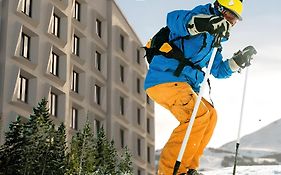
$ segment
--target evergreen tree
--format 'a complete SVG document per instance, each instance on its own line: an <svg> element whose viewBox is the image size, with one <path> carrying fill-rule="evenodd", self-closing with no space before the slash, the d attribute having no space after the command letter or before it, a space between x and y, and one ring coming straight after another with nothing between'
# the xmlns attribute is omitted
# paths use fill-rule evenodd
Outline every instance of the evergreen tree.
<svg viewBox="0 0 281 175"><path fill-rule="evenodd" d="M91 129L89 121L88 123L87 121L82 131L77 132L72 138L70 151L67 157L68 157L68 173L66 174L75 174L79 175L86 174L89 172L93 172L95 161L95 144L94 135Z"/></svg>
<svg viewBox="0 0 281 175"><path fill-rule="evenodd" d="M5 133L5 142L0 148L0 174L11 175L13 175L22 174L20 173L23 168L23 164L22 163L24 159L23 154L24 150L27 140L24 134L24 128L22 123L21 125L21 121L20 117L17 117L16 121L11 123L9 127L9 131Z"/></svg>

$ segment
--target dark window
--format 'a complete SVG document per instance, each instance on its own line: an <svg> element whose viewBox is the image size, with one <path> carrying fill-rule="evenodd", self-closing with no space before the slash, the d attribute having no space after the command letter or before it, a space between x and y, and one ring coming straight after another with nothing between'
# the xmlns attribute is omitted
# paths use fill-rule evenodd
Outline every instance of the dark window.
<svg viewBox="0 0 281 175"><path fill-rule="evenodd" d="M30 17L31 17L31 10L32 4L32 0L22 0L22 2L21 11L26 15Z"/></svg>
<svg viewBox="0 0 281 175"><path fill-rule="evenodd" d="M101 87L96 84L95 85L94 89L95 93L94 91L95 95L95 103L98 103L96 104L101 105Z"/></svg>
<svg viewBox="0 0 281 175"><path fill-rule="evenodd" d="M17 95L17 99L23 102L27 103L28 87L28 79L20 75L19 80L19 87Z"/></svg>
<svg viewBox="0 0 281 175"><path fill-rule="evenodd" d="M80 21L80 15L81 11L80 13L81 9L80 10L81 6L79 2L75 1L74 8L73 18L77 20L78 21Z"/></svg>
<svg viewBox="0 0 281 175"><path fill-rule="evenodd" d="M136 81L137 85L137 93L140 93L141 89L140 84L140 80L141 79L137 78L137 83Z"/></svg>
<svg viewBox="0 0 281 175"><path fill-rule="evenodd" d="M124 66L120 65L120 78L121 82L123 82L124 84L125 79L124 75L125 77L124 72Z"/></svg>
<svg viewBox="0 0 281 175"><path fill-rule="evenodd" d="M137 175L141 175L141 170L139 169L138 168Z"/></svg>
<svg viewBox="0 0 281 175"><path fill-rule="evenodd" d="M141 123L141 109L137 108L137 122L139 126Z"/></svg>
<svg viewBox="0 0 281 175"><path fill-rule="evenodd" d="M146 100L147 104L150 104L151 103L150 100L149 96L147 94L146 96Z"/></svg>
<svg viewBox="0 0 281 175"><path fill-rule="evenodd" d="M125 101L123 97L120 97L120 114L123 115L125 114Z"/></svg>
<svg viewBox="0 0 281 175"><path fill-rule="evenodd" d="M125 49L125 39L123 35L120 35L120 47L123 52Z"/></svg>
<svg viewBox="0 0 281 175"><path fill-rule="evenodd" d="M58 76L59 62L59 56L53 52L52 53L51 62L51 66L50 73L56 76Z"/></svg>
<svg viewBox="0 0 281 175"><path fill-rule="evenodd" d="M147 150L147 162L151 163L149 162L151 162L150 155L150 147L148 145Z"/></svg>
<svg viewBox="0 0 281 175"><path fill-rule="evenodd" d="M79 56L79 52L80 46L79 47L80 43L80 38L78 36L74 35L73 39L72 48L72 53L77 56Z"/></svg>
<svg viewBox="0 0 281 175"><path fill-rule="evenodd" d="M60 36L60 17L55 14L53 14L53 21L52 34L53 34L58 37Z"/></svg>
<svg viewBox="0 0 281 175"><path fill-rule="evenodd" d="M21 56L27 59L30 59L30 43L31 39L30 36L26 35L27 34L22 33L21 46Z"/></svg>
<svg viewBox="0 0 281 175"><path fill-rule="evenodd" d="M96 131L97 134L101 128L101 121L97 119L94 120L95 124L94 122L95 125Z"/></svg>
<svg viewBox="0 0 281 175"><path fill-rule="evenodd" d="M121 148L124 148L125 146L125 139L124 130L122 129L120 129L120 138Z"/></svg>
<svg viewBox="0 0 281 175"><path fill-rule="evenodd" d="M150 133L150 120L151 119L147 118L147 133Z"/></svg>
<svg viewBox="0 0 281 175"><path fill-rule="evenodd" d="M72 108L72 114L71 123L70 127L73 129L77 130L78 128L78 110L76 108Z"/></svg>
<svg viewBox="0 0 281 175"><path fill-rule="evenodd" d="M79 74L75 71L73 71L72 75L72 79L71 90L77 93L78 93L79 81Z"/></svg>
<svg viewBox="0 0 281 175"><path fill-rule="evenodd" d="M137 152L138 156L141 156L141 139L138 138L137 141Z"/></svg>
<svg viewBox="0 0 281 175"><path fill-rule="evenodd" d="M140 64L140 51L141 50L137 49L137 63Z"/></svg>
<svg viewBox="0 0 281 175"><path fill-rule="evenodd" d="M96 19L96 32L97 34L101 39L102 35L102 22L98 19Z"/></svg>
<svg viewBox="0 0 281 175"><path fill-rule="evenodd" d="M58 101L58 97L55 93L51 92L50 105L50 114L54 116L57 116L57 111L58 107L57 109Z"/></svg>
<svg viewBox="0 0 281 175"><path fill-rule="evenodd" d="M100 54L97 50L95 53L95 66L97 70L101 71L101 52Z"/></svg>

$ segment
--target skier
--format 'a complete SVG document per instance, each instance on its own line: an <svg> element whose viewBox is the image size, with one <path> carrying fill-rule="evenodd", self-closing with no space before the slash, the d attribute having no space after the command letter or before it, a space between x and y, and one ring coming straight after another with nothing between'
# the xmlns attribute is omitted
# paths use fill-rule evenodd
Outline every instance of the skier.
<svg viewBox="0 0 281 175"><path fill-rule="evenodd" d="M238 20L242 20L241 14L243 6L241 0L217 0L213 3L198 6L191 10L178 10L168 13L167 18L167 27L161 29L145 47L148 61L150 63L144 85L146 92L150 98L170 111L175 117L179 121L179 125L175 128L163 149L160 157L158 171L158 175L169 175L173 174L173 169L193 110L200 87L200 83L204 80L204 68L208 65L213 49L212 45L216 34L222 35L222 42L228 40L230 28L234 26ZM199 166L199 160L211 137L216 124L217 116L216 111L211 103L202 98L187 145L178 173L190 175L201 175L197 170ZM223 59L221 52L222 48L218 50L210 73L216 78L229 78L233 73L250 65L255 50L253 46L249 46L240 51L240 50L229 59Z"/></svg>

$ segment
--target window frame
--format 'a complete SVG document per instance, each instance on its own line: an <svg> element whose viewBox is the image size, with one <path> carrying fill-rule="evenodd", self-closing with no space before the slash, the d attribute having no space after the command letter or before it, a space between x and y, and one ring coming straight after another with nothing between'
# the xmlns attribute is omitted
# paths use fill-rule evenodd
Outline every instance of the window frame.
<svg viewBox="0 0 281 175"><path fill-rule="evenodd" d="M22 0L22 3L21 12L27 16L31 17L32 13L32 0Z"/></svg>
<svg viewBox="0 0 281 175"><path fill-rule="evenodd" d="M77 1L74 2L74 7L73 18L77 20L78 21L82 20L81 19L81 4Z"/></svg>
<svg viewBox="0 0 281 175"><path fill-rule="evenodd" d="M94 87L94 99L96 104L101 105L102 101L101 103L101 99L102 87L97 84L95 84Z"/></svg>
<svg viewBox="0 0 281 175"><path fill-rule="evenodd" d="M96 51L95 52L95 68L100 71L101 71L101 68L102 64L101 66L102 62L101 64L102 59L101 61L102 54L100 52Z"/></svg>
<svg viewBox="0 0 281 175"><path fill-rule="evenodd" d="M75 33L73 36L72 50L72 54L73 54L79 57L80 53L79 50L80 52L80 39Z"/></svg>
<svg viewBox="0 0 281 175"><path fill-rule="evenodd" d="M59 60L60 56L54 52L52 52L51 55L51 64L50 73L55 76L59 77Z"/></svg>
<svg viewBox="0 0 281 175"><path fill-rule="evenodd" d="M79 73L74 70L72 72L72 76L71 89L72 91L78 93L79 91Z"/></svg>
<svg viewBox="0 0 281 175"><path fill-rule="evenodd" d="M120 48L124 53L125 49L125 36L121 34L120 35Z"/></svg>
<svg viewBox="0 0 281 175"><path fill-rule="evenodd" d="M125 67L122 65L120 65L120 80L123 84L125 81Z"/></svg>
<svg viewBox="0 0 281 175"><path fill-rule="evenodd" d="M22 102L27 103L28 103L28 89L29 91L28 87L29 89L28 83L29 85L29 79L21 75L19 77L19 83L17 95L17 99Z"/></svg>
<svg viewBox="0 0 281 175"><path fill-rule="evenodd" d="M98 37L99 35L99 38L102 38L102 21L98 19L96 19L96 33Z"/></svg>
<svg viewBox="0 0 281 175"><path fill-rule="evenodd" d="M53 21L52 34L57 37L59 38L60 36L60 23L61 19L57 14L53 13L53 17L52 15Z"/></svg>
<svg viewBox="0 0 281 175"><path fill-rule="evenodd" d="M73 107L72 106L71 116L71 120L70 127L75 130L79 129L78 128L78 109Z"/></svg>
<svg viewBox="0 0 281 175"><path fill-rule="evenodd" d="M51 92L50 95L50 114L53 116L57 117L58 107L58 95L53 92Z"/></svg>
<svg viewBox="0 0 281 175"><path fill-rule="evenodd" d="M22 31L21 42L21 48L20 55L24 58L28 60L30 60L30 51L31 41L31 37L25 33L23 32Z"/></svg>
<svg viewBox="0 0 281 175"><path fill-rule="evenodd" d="M121 96L120 96L119 100L120 110L120 115L124 116L125 114L125 98Z"/></svg>

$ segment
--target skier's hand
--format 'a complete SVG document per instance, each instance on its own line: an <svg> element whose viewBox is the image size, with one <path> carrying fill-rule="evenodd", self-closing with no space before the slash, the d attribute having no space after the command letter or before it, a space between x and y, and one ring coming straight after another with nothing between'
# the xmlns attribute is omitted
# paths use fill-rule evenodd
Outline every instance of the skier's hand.
<svg viewBox="0 0 281 175"><path fill-rule="evenodd" d="M189 32L191 35L195 35L200 33L207 32L211 34L219 34L224 37L228 38L229 36L229 32L231 25L226 19L220 16L213 15L209 15L199 14L201 15L193 16L192 18L188 24L187 23L187 28Z"/></svg>
<svg viewBox="0 0 281 175"><path fill-rule="evenodd" d="M253 55L257 54L257 53L256 49L252 46L248 46L246 47L241 51L236 52L232 58L237 65L241 68L243 68L247 67L251 65L251 60L253 59Z"/></svg>

